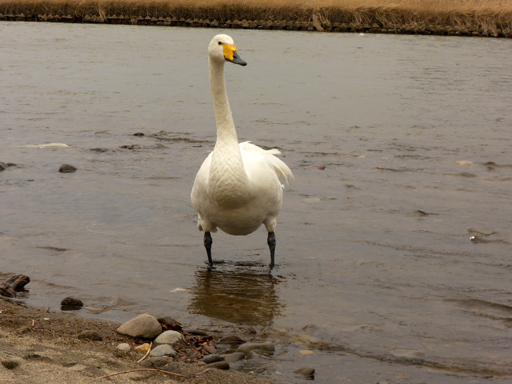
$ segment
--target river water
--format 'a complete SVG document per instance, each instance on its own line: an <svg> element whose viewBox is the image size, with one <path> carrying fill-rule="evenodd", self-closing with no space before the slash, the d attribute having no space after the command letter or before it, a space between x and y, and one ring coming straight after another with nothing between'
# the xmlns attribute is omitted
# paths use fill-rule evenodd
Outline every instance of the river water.
<svg viewBox="0 0 512 384"><path fill-rule="evenodd" d="M58 311L61 298L71 295L82 298L88 307L105 310L98 315L82 309L77 315L122 322L143 311L174 317L186 326L222 332L242 332L252 326L260 339L272 339L278 347L273 358L252 360L238 368L288 382L302 382L290 373L302 365L316 368L316 380L323 383L488 383L512 381L512 167L511 148L512 40L448 37L340 34L237 30L230 31L247 66L226 65L227 88L240 139L280 149L296 178L285 192L285 202L278 220L276 270L268 276L269 257L264 228L245 238L214 234L213 255L217 267L209 273L189 194L197 169L214 145L215 125L207 72L207 45L217 30L177 28L1 22L0 27L0 161L16 164L0 173L0 279L19 272L32 278L23 299L26 304ZM65 163L77 166L77 173L63 174L57 171ZM70 147L32 147L50 143L64 143Z"/></svg>

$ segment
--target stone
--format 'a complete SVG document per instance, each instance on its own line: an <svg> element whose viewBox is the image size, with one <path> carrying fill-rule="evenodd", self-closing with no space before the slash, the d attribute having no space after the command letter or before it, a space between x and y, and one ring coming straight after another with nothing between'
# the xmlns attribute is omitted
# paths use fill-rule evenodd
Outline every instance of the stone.
<svg viewBox="0 0 512 384"><path fill-rule="evenodd" d="M179 342L180 341L184 340L184 336L180 333L176 331L169 330L162 333L155 339L155 343L158 344L168 344L173 345Z"/></svg>
<svg viewBox="0 0 512 384"><path fill-rule="evenodd" d="M101 341L103 340L101 336L97 331L89 330L84 330L76 337L79 339L84 340Z"/></svg>
<svg viewBox="0 0 512 384"><path fill-rule="evenodd" d="M16 368L19 366L19 362L15 360L2 360L1 363L5 368L11 370Z"/></svg>
<svg viewBox="0 0 512 384"><path fill-rule="evenodd" d="M185 330L189 335L196 336L208 336L208 333L205 331L197 329L187 329Z"/></svg>
<svg viewBox="0 0 512 384"><path fill-rule="evenodd" d="M171 361L168 357L164 356L160 356L162 357L152 357L141 362L140 365L145 368L150 368L159 369L163 368L167 366L171 363Z"/></svg>
<svg viewBox="0 0 512 384"><path fill-rule="evenodd" d="M149 314L142 314L125 323L116 329L118 333L136 338L140 338L153 339L157 337L162 331L161 325L155 317Z"/></svg>
<svg viewBox="0 0 512 384"><path fill-rule="evenodd" d="M6 164L2 162L0 162L0 171L2 171L6 169L7 168L7 164Z"/></svg>
<svg viewBox="0 0 512 384"><path fill-rule="evenodd" d="M170 345L166 344L163 344L156 347L151 351L150 356L151 357L161 357L166 356L175 357L177 353L176 352Z"/></svg>
<svg viewBox="0 0 512 384"><path fill-rule="evenodd" d="M232 364L245 359L245 354L242 352L233 352L235 353L228 354L224 356L224 360L231 364Z"/></svg>
<svg viewBox="0 0 512 384"><path fill-rule="evenodd" d="M126 352L130 351L131 349L130 345L127 343L122 343L117 346L117 349L121 351Z"/></svg>
<svg viewBox="0 0 512 384"><path fill-rule="evenodd" d="M243 344L238 347L238 351L243 353L247 356L248 355L252 352L254 352L266 354L271 354L275 351L275 347L273 343L269 341L267 342L261 342L259 343L255 342L251 342Z"/></svg>
<svg viewBox="0 0 512 384"><path fill-rule="evenodd" d="M310 378L310 379L314 377L315 369L310 367L303 367L294 371L295 374L300 375L306 378Z"/></svg>
<svg viewBox="0 0 512 384"><path fill-rule="evenodd" d="M230 366L228 362L224 361L221 361L209 364L208 363L208 368L213 368L223 370L229 370L230 368Z"/></svg>
<svg viewBox="0 0 512 384"><path fill-rule="evenodd" d="M76 172L77 168L72 165L67 164L64 164L59 168L59 172L62 173L71 173Z"/></svg>
<svg viewBox="0 0 512 384"><path fill-rule="evenodd" d="M210 364L225 360L219 355L217 354L211 354L203 357L201 360L207 364Z"/></svg>
<svg viewBox="0 0 512 384"><path fill-rule="evenodd" d="M82 308L84 304L81 300L76 298L70 297L65 297L61 302L61 310L78 310Z"/></svg>
<svg viewBox="0 0 512 384"><path fill-rule="evenodd" d="M238 346L243 344L247 341L235 335L229 335L220 339L218 343L221 344L227 344L234 347L234 346Z"/></svg>

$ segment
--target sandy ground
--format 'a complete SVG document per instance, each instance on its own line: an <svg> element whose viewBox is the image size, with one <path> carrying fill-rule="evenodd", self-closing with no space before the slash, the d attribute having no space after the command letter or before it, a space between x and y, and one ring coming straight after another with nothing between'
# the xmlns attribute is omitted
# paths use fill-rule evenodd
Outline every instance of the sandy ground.
<svg viewBox="0 0 512 384"><path fill-rule="evenodd" d="M133 346L137 343L133 339L117 334L114 330L120 325L80 318L70 315L55 313L29 308L0 299L0 384L51 384L112 383L131 383L135 382L154 383L177 383L270 384L275 382L245 374L206 368L200 363L176 363L176 371L184 377L176 377L165 373L148 371L127 373L107 378L98 379L102 376L142 368L136 363L146 352L134 350L127 352L118 351L116 347L123 341ZM94 330L100 334L104 341L92 341L77 339L78 334L84 330Z"/></svg>

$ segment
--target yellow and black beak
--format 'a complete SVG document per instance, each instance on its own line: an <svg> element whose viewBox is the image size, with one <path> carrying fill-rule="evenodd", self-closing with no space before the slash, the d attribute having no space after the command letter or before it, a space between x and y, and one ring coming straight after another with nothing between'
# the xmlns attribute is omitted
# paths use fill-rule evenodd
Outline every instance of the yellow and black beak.
<svg viewBox="0 0 512 384"><path fill-rule="evenodd" d="M224 57L226 61L227 61L244 66L248 65L247 64L246 62L241 59L237 52L235 45L226 44L222 44L223 46Z"/></svg>

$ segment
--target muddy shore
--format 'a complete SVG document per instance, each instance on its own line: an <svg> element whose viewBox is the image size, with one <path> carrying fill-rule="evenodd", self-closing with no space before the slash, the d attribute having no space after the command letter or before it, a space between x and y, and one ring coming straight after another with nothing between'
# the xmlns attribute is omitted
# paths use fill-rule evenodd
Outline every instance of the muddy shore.
<svg viewBox="0 0 512 384"><path fill-rule="evenodd" d="M327 7L317 8L282 6L274 6L270 7L240 4L201 6L175 5L163 2L156 3L118 2L103 2L89 1L81 2L1 1L0 6L0 21L15 21L118 24L235 29L253 29L332 32L408 34L495 37L512 37L512 13L507 10L500 12L494 9L452 10L411 9L396 7Z"/></svg>
<svg viewBox="0 0 512 384"><path fill-rule="evenodd" d="M115 331L117 324L80 318L72 315L49 312L28 307L0 299L0 382L4 384L27 383L35 384L42 383L62 384L73 383L80 384L104 382L125 383L140 381L147 383L177 383L270 384L275 382L241 373L207 368L201 362L172 362L174 372L181 376L152 371L137 371L100 379L103 376L142 368L137 362L146 352L132 349L125 353L116 348L121 343L127 343L133 346L142 341L120 335ZM91 330L101 336L102 341L95 341L77 338L82 330Z"/></svg>

